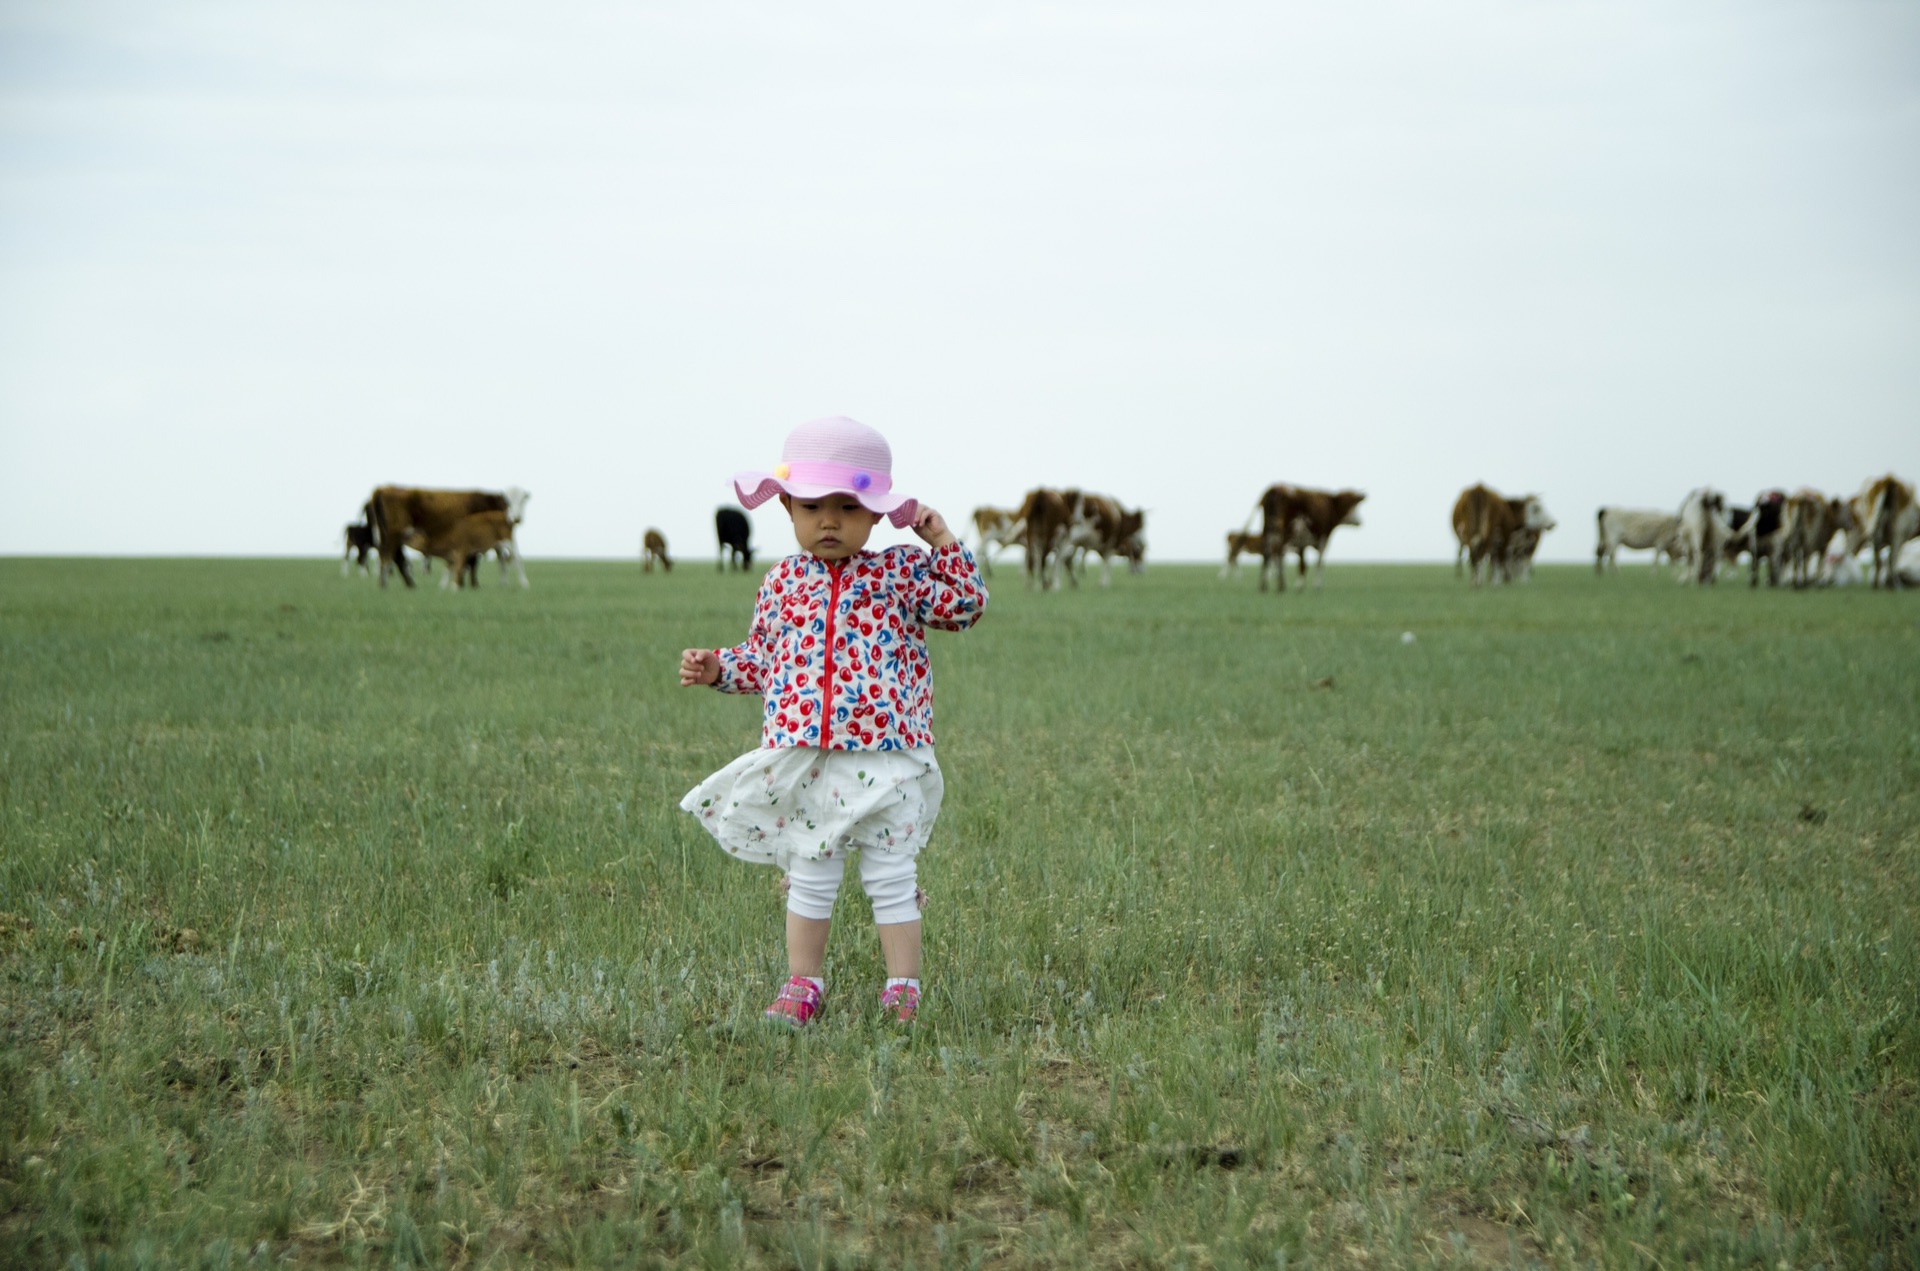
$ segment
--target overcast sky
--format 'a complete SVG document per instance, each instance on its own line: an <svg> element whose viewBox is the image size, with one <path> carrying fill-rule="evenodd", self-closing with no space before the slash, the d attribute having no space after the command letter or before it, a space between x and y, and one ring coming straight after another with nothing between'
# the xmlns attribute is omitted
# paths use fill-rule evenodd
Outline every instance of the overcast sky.
<svg viewBox="0 0 1920 1271"><path fill-rule="evenodd" d="M712 515L734 470L771 465L791 425L847 413L889 435L898 485L960 520L1038 484L1077 485L1146 506L1152 557L1209 560L1270 481L1365 489L1364 527L1336 536L1332 559L1452 559L1447 510L1466 483L1541 494L1560 522L1542 557L1589 559L1597 504L1676 506L1690 486L1856 488L1872 473L1920 476L1920 8L1898 2L1275 3L834 4L0 2L0 553L324 554L375 483L529 488L528 556L634 556L644 527L661 527L679 555L710 556ZM791 547L776 504L755 514L762 546Z"/></svg>

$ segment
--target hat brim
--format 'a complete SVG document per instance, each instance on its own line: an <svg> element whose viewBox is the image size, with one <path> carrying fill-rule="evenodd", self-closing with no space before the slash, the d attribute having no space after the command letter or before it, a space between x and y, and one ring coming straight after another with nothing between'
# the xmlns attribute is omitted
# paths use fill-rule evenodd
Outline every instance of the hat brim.
<svg viewBox="0 0 1920 1271"><path fill-rule="evenodd" d="M833 486L820 486L781 480L768 473L748 472L737 475L732 486L739 501L747 509L756 508L783 493L799 499L819 499L838 493L849 494L869 510L886 516L896 528L906 528L912 524L918 510L917 500L895 493L860 492Z"/></svg>

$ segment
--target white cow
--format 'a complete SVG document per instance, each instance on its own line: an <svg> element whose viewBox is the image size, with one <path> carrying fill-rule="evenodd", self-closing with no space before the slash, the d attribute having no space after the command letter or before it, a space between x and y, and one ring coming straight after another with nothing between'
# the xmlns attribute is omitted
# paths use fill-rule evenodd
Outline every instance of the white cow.
<svg viewBox="0 0 1920 1271"><path fill-rule="evenodd" d="M1622 549L1653 550L1653 567L1657 573L1664 557L1678 561L1680 552L1679 533L1680 521L1677 515L1652 510L1632 509L1604 505L1597 512L1596 574L1609 567L1617 572L1617 552Z"/></svg>
<svg viewBox="0 0 1920 1271"><path fill-rule="evenodd" d="M1726 516L1725 494L1710 487L1699 487L1689 493L1678 514L1682 567L1678 581L1706 584L1716 581L1725 543L1731 532Z"/></svg>

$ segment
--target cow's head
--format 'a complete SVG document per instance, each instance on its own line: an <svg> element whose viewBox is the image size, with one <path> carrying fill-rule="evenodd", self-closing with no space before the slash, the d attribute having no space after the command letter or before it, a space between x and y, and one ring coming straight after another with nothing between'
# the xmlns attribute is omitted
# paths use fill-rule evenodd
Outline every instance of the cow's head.
<svg viewBox="0 0 1920 1271"><path fill-rule="evenodd" d="M1527 530L1542 533L1556 528L1556 523L1546 510L1539 496L1530 494L1524 497L1523 504L1522 526Z"/></svg>
<svg viewBox="0 0 1920 1271"><path fill-rule="evenodd" d="M1351 490L1341 490L1335 497L1336 506L1344 513L1335 524L1346 526L1360 527L1362 522L1357 510L1359 505L1366 497L1365 493Z"/></svg>
<svg viewBox="0 0 1920 1271"><path fill-rule="evenodd" d="M506 513L511 524L518 525L523 519L525 505L531 494L519 486L510 486L503 492L507 502Z"/></svg>

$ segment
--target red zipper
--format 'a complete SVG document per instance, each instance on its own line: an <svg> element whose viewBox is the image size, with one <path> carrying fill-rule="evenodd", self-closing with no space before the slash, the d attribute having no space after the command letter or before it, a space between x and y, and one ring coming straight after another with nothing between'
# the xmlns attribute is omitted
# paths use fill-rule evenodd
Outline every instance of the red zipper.
<svg viewBox="0 0 1920 1271"><path fill-rule="evenodd" d="M830 581L829 609L826 622L824 659L825 671L821 725L821 749L829 750L833 688L833 655L836 631L837 603L842 583L841 562L828 562Z"/></svg>

